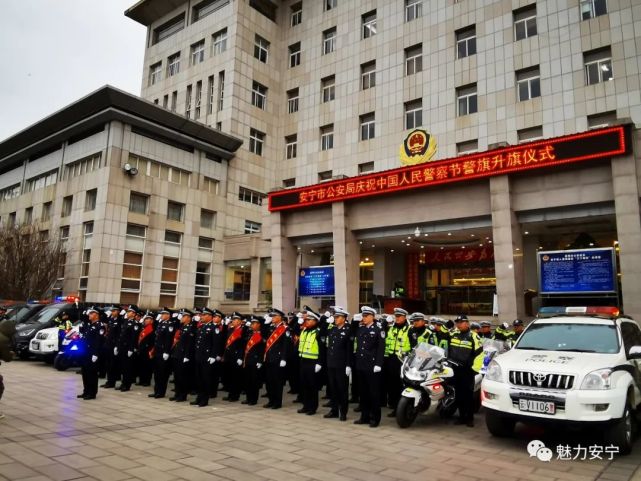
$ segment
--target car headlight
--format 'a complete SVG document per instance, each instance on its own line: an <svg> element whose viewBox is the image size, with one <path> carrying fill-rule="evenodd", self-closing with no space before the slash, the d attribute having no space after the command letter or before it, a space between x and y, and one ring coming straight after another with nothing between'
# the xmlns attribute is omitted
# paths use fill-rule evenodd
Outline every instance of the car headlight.
<svg viewBox="0 0 641 481"><path fill-rule="evenodd" d="M496 360L492 360L488 366L485 377L488 380L498 382L502 382L502 370L499 364Z"/></svg>
<svg viewBox="0 0 641 481"><path fill-rule="evenodd" d="M52 332L48 334L48 339L51 340L57 340L58 338L58 332Z"/></svg>
<svg viewBox="0 0 641 481"><path fill-rule="evenodd" d="M36 329L32 329L24 331L23 331L18 334L22 337L25 337L31 335L35 330Z"/></svg>
<svg viewBox="0 0 641 481"><path fill-rule="evenodd" d="M586 375L581 385L581 390L603 390L611 388L611 377L612 369L601 369L590 372Z"/></svg>

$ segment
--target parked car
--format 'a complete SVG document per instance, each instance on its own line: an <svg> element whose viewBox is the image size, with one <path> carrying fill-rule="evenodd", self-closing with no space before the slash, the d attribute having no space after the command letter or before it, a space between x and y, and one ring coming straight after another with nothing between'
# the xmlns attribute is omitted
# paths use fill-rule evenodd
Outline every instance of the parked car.
<svg viewBox="0 0 641 481"><path fill-rule="evenodd" d="M47 304L39 303L32 303L28 304L18 304L11 306L10 310L7 315L7 319L13 321L17 324L20 324L26 322L34 316L44 308L45 308Z"/></svg>
<svg viewBox="0 0 641 481"><path fill-rule="evenodd" d="M56 326L54 320L65 312L69 313L70 320L73 322L77 321L82 310L82 307L74 303L61 303L59 304L52 304L45 307L35 316L16 327L16 333L14 337L15 351L18 356L22 359L28 358L31 354L29 350L30 342L40 331ZM56 349L57 347L57 336L56 338Z"/></svg>
<svg viewBox="0 0 641 481"><path fill-rule="evenodd" d="M29 351L33 356L46 362L52 362L58 352L58 327L50 327L52 328L41 329L29 343Z"/></svg>

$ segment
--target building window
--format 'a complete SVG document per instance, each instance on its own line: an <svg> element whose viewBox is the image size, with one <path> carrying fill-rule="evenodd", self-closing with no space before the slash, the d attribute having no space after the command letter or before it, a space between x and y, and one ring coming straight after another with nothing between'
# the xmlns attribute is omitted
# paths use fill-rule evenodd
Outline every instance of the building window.
<svg viewBox="0 0 641 481"><path fill-rule="evenodd" d="M63 198L61 213L61 217L68 217L71 213L73 200L73 196L67 196Z"/></svg>
<svg viewBox="0 0 641 481"><path fill-rule="evenodd" d="M168 257L163 257L162 266L161 278L160 293L163 294L175 295L177 288L177 282L179 262L178 258Z"/></svg>
<svg viewBox="0 0 641 481"><path fill-rule="evenodd" d="M202 40L192 45L191 46L191 64L196 65L204 61L205 46L205 42L206 41Z"/></svg>
<svg viewBox="0 0 641 481"><path fill-rule="evenodd" d="M327 11L328 11L337 7L337 4L338 0L324 0L324 10Z"/></svg>
<svg viewBox="0 0 641 481"><path fill-rule="evenodd" d="M371 112L360 116L360 140L362 141L369 140L375 138L375 113Z"/></svg>
<svg viewBox="0 0 641 481"><path fill-rule="evenodd" d="M331 101L335 99L335 76L334 75L321 79L321 84L322 102L325 103Z"/></svg>
<svg viewBox="0 0 641 481"><path fill-rule="evenodd" d="M245 225L244 232L245 234L249 234L260 233L261 231L262 224L260 223L247 220L245 220Z"/></svg>
<svg viewBox="0 0 641 481"><path fill-rule="evenodd" d="M170 201L168 201L167 215L167 219L179 222L183 222L185 205L181 203Z"/></svg>
<svg viewBox="0 0 641 481"><path fill-rule="evenodd" d="M605 48L599 49L584 53L584 58L586 85L591 85L611 80L613 79L612 63L610 46Z"/></svg>
<svg viewBox="0 0 641 481"><path fill-rule="evenodd" d="M84 244L86 246L88 241L86 240L89 238L93 236L94 227L94 223L95 222L91 221L90 222L86 222L83 224L83 228Z"/></svg>
<svg viewBox="0 0 641 481"><path fill-rule="evenodd" d="M476 139L457 143L456 146L457 151L457 155L467 154L472 153L478 151L478 141L479 140Z"/></svg>
<svg viewBox="0 0 641 481"><path fill-rule="evenodd" d="M58 170L56 169L29 179L25 182L25 192L30 192L44 188L53 185L57 182Z"/></svg>
<svg viewBox="0 0 641 481"><path fill-rule="evenodd" d="M216 218L216 212L204 209L201 209L200 224L202 228L212 229L215 228Z"/></svg>
<svg viewBox="0 0 641 481"><path fill-rule="evenodd" d="M412 75L418 72L422 71L422 44L418 44L413 46L412 46L405 49L405 57L406 75Z"/></svg>
<svg viewBox="0 0 641 481"><path fill-rule="evenodd" d="M239 200L245 202L251 203L257 205L261 206L266 195L240 186L239 191Z"/></svg>
<svg viewBox="0 0 641 481"><path fill-rule="evenodd" d="M44 244L48 243L49 241L49 230L41 230L43 231L39 231L38 235L39 237L39 241Z"/></svg>
<svg viewBox="0 0 641 481"><path fill-rule="evenodd" d="M475 25L461 29L456 32L457 58L460 59L476 54L476 34Z"/></svg>
<svg viewBox="0 0 641 481"><path fill-rule="evenodd" d="M376 60L374 60L361 65L361 85L362 91L373 87L376 85Z"/></svg>
<svg viewBox="0 0 641 481"><path fill-rule="evenodd" d="M225 299L231 301L249 301L250 297L251 273L251 263L248 258L247 260L229 261L225 262Z"/></svg>
<svg viewBox="0 0 641 481"><path fill-rule="evenodd" d="M228 4L230 0L206 0L193 7L192 22L193 23L213 13Z"/></svg>
<svg viewBox="0 0 641 481"><path fill-rule="evenodd" d="M79 282L79 290L86 290L88 285L89 270L91 262L91 249L83 249L82 253L81 264L81 270Z"/></svg>
<svg viewBox="0 0 641 481"><path fill-rule="evenodd" d="M588 20L588 19L607 14L607 4L606 0L581 0L580 5L581 14L582 20Z"/></svg>
<svg viewBox="0 0 641 481"><path fill-rule="evenodd" d="M516 81L519 101L526 101L541 96L540 85L540 77L539 66L530 68L521 70L516 72Z"/></svg>
<svg viewBox="0 0 641 481"><path fill-rule="evenodd" d="M333 149L334 143L334 128L333 124L329 124L320 128L321 146L321 151L325 151Z"/></svg>
<svg viewBox="0 0 641 481"><path fill-rule="evenodd" d="M121 292L140 293L143 263L143 254L141 253L125 251L124 255L123 264L121 286ZM122 293L121 294L121 303L123 298ZM127 299L131 299L131 297L127 297ZM137 294L134 298L137 299Z"/></svg>
<svg viewBox="0 0 641 481"><path fill-rule="evenodd" d="M294 27L302 23L302 2L298 2L290 7L291 11L290 19L290 23L291 27Z"/></svg>
<svg viewBox="0 0 641 481"><path fill-rule="evenodd" d="M223 109L224 99L224 95L225 75L225 71L220 71L219 74L218 79L219 77L218 86L219 93L218 98L218 111L221 111Z"/></svg>
<svg viewBox="0 0 641 481"><path fill-rule="evenodd" d="M204 237L199 237L198 247L200 250L209 251L213 251L213 246L214 240L210 238Z"/></svg>
<svg viewBox="0 0 641 481"><path fill-rule="evenodd" d="M362 38L366 39L376 35L377 31L377 14L375 9L361 16L362 24Z"/></svg>
<svg viewBox="0 0 641 481"><path fill-rule="evenodd" d="M159 162L130 154L129 159L129 164L132 166L137 168L140 174L149 176L173 183L189 187L190 185L191 173Z"/></svg>
<svg viewBox="0 0 641 481"><path fill-rule="evenodd" d="M198 81L196 85L195 106L195 113L194 118L199 120L201 111L202 93L202 81Z"/></svg>
<svg viewBox="0 0 641 481"><path fill-rule="evenodd" d="M28 225L32 223L33 219L33 207L29 207L25 209L24 221L22 222L26 225Z"/></svg>
<svg viewBox="0 0 641 481"><path fill-rule="evenodd" d="M457 103L457 115L460 116L476 113L478 109L477 102L477 85L476 83L460 87L456 89Z"/></svg>
<svg viewBox="0 0 641 481"><path fill-rule="evenodd" d="M536 4L531 5L514 11L513 15L515 39L517 41L537 35L536 10Z"/></svg>
<svg viewBox="0 0 641 481"><path fill-rule="evenodd" d="M418 18L422 16L422 0L405 0L405 21L408 22Z"/></svg>
<svg viewBox="0 0 641 481"><path fill-rule="evenodd" d="M298 112L299 108L299 90L300 89L297 88L287 91L287 108L289 114L293 113Z"/></svg>
<svg viewBox="0 0 641 481"><path fill-rule="evenodd" d="M17 184L10 186L0 190L0 201L5 201L19 196L20 194L20 184Z"/></svg>
<svg viewBox="0 0 641 481"><path fill-rule="evenodd" d="M213 75L208 77L207 96L208 94L207 107L207 114L212 114L214 110L214 101L215 97L214 82L214 77Z"/></svg>
<svg viewBox="0 0 641 481"><path fill-rule="evenodd" d="M418 99L405 103L405 129L414 129L422 125L422 99Z"/></svg>
<svg viewBox="0 0 641 481"><path fill-rule="evenodd" d="M191 116L192 85L188 85L186 90L185 105L185 116L188 118L192 117Z"/></svg>
<svg viewBox="0 0 641 481"><path fill-rule="evenodd" d="M16 212L12 212L9 214L8 223L8 227L10 228L14 228L16 225Z"/></svg>
<svg viewBox="0 0 641 481"><path fill-rule="evenodd" d="M43 204L43 206L41 214L41 221L44 222L49 221L51 217L52 203L53 202L47 202Z"/></svg>
<svg viewBox="0 0 641 481"><path fill-rule="evenodd" d="M286 159L292 159L297 157L297 134L293 134L285 137L286 151Z"/></svg>
<svg viewBox="0 0 641 481"><path fill-rule="evenodd" d="M185 25L185 14L183 13L165 23L154 30L153 40L152 44L155 44L173 35L183 29Z"/></svg>
<svg viewBox="0 0 641 481"><path fill-rule="evenodd" d="M264 133L252 128L250 132L249 151L257 155L262 156L263 152L263 148L265 140L265 135Z"/></svg>
<svg viewBox="0 0 641 481"><path fill-rule="evenodd" d="M296 43L288 47L289 53L289 68L293 68L300 65L301 59L301 42Z"/></svg>
<svg viewBox="0 0 641 481"><path fill-rule="evenodd" d="M330 53L335 51L336 43L336 38L337 32L336 27L323 31L323 45L322 52L324 56Z"/></svg>
<svg viewBox="0 0 641 481"><path fill-rule="evenodd" d="M252 95L251 100L253 105L263 110L265 110L266 107L267 87L253 80L252 89Z"/></svg>
<svg viewBox="0 0 641 481"><path fill-rule="evenodd" d="M294 187L296 182L294 177L289 179L284 179L283 182L283 187L285 188L289 188Z"/></svg>
<svg viewBox="0 0 641 481"><path fill-rule="evenodd" d="M179 52L167 58L169 59L167 60L168 66L168 76L170 77L175 75L179 73L180 69L180 52Z"/></svg>
<svg viewBox="0 0 641 481"><path fill-rule="evenodd" d="M177 91L173 91L172 93L171 102L171 111L174 112L176 111L177 105L178 92Z"/></svg>
<svg viewBox="0 0 641 481"><path fill-rule="evenodd" d="M169 96L168 95L164 95L163 100L163 108L168 108L169 98Z"/></svg>
<svg viewBox="0 0 641 481"><path fill-rule="evenodd" d="M533 141L538 140L543 138L542 126L535 127L527 128L518 130L517 133L518 142L520 143Z"/></svg>
<svg viewBox="0 0 641 481"><path fill-rule="evenodd" d="M368 162L359 164L358 167L358 172L359 174L363 174L371 172L373 172L375 168L375 164L372 160L372 162Z"/></svg>
<svg viewBox="0 0 641 481"><path fill-rule="evenodd" d="M197 262L195 279L194 300L195 307L202 307L208 304L210 293L210 283L211 263Z"/></svg>
<svg viewBox="0 0 641 481"><path fill-rule="evenodd" d="M321 182L331 180L333 175L331 170L326 171L320 172L318 174L318 181Z"/></svg>
<svg viewBox="0 0 641 481"><path fill-rule="evenodd" d="M588 128L591 129L606 127L614 124L617 120L617 113L615 109L614 111L610 111L596 114L588 115L587 118Z"/></svg>
<svg viewBox="0 0 641 481"><path fill-rule="evenodd" d="M164 242L168 244L179 245L181 245L182 239L182 233L168 230L167 231L166 229L165 234Z"/></svg>
<svg viewBox="0 0 641 481"><path fill-rule="evenodd" d="M204 177L204 180L202 186L204 191L214 195L218 195L219 193L219 188L220 182L219 180L207 177Z"/></svg>
<svg viewBox="0 0 641 481"><path fill-rule="evenodd" d="M61 241L65 241L69 239L70 232L70 228L67 224L67 226L64 226L60 227L60 239Z"/></svg>
<svg viewBox="0 0 641 481"><path fill-rule="evenodd" d="M91 211L95 210L97 197L97 189L91 189L86 192L85 205L85 211Z"/></svg>
<svg viewBox="0 0 641 481"><path fill-rule="evenodd" d="M161 80L162 65L161 61L157 63L150 66L149 81L149 85L153 85L155 84Z"/></svg>
<svg viewBox="0 0 641 481"><path fill-rule="evenodd" d="M227 32L227 28L225 28L213 34L212 51L213 55L221 54L222 52L226 51L227 47L227 39L228 35Z"/></svg>
<svg viewBox="0 0 641 481"><path fill-rule="evenodd" d="M254 53L254 57L263 63L267 63L268 59L269 50L270 42L258 35L256 35L255 38Z"/></svg>
<svg viewBox="0 0 641 481"><path fill-rule="evenodd" d="M90 156L66 165L64 170L63 179L66 180L91 172L100 168L101 166L101 153L97 153Z"/></svg>
<svg viewBox="0 0 641 481"><path fill-rule="evenodd" d="M130 194L129 211L135 213L143 214L147 214L147 209L149 196L132 192Z"/></svg>

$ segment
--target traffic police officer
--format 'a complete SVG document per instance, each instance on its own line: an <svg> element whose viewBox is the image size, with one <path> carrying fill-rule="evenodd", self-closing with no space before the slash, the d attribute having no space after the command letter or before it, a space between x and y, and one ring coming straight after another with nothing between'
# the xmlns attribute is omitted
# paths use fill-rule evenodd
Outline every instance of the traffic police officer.
<svg viewBox="0 0 641 481"><path fill-rule="evenodd" d="M252 406L257 404L260 388L262 383L261 376L265 346L265 341L261 331L263 319L256 316L252 316L250 322L250 331L245 348L244 357L244 373L246 400L242 401L243 404L252 405Z"/></svg>
<svg viewBox="0 0 641 481"><path fill-rule="evenodd" d="M357 332L355 358L355 366L359 374L360 392L360 402L361 412L360 419L356 420L353 424L367 424L371 427L376 427L380 424L381 410L380 404L381 394L381 373L384 360L385 344L385 333L374 323L376 311L368 306L361 307L362 323Z"/></svg>
<svg viewBox="0 0 641 481"><path fill-rule="evenodd" d="M328 330L327 343L327 353L326 360L328 375L328 386L331 393L330 398L331 411L323 416L327 418L338 418L345 422L348 409L349 389L349 380L352 370L354 341L350 335L350 328L347 324L348 312L340 306L333 306L334 327Z"/></svg>
<svg viewBox="0 0 641 481"><path fill-rule="evenodd" d="M104 340L104 328L99 321L100 317L98 310L92 306L86 312L88 319L88 324L84 325L83 332L84 354L83 354L81 371L83 384L83 392L76 397L86 400L96 399L98 387L98 359L101 354L102 347Z"/></svg>
<svg viewBox="0 0 641 481"><path fill-rule="evenodd" d="M243 369L242 369L246 339L244 335L243 318L240 313L234 312L231 316L231 321L228 327L227 339L226 340L223 361L223 365L226 372L228 381L227 385L228 391L228 395L222 400L233 402L238 401L242 390Z"/></svg>
<svg viewBox="0 0 641 481"><path fill-rule="evenodd" d="M434 334L427 328L424 314L419 312L411 313L410 320L413 323L408 332L408 337L410 345L412 349L421 343L428 343L430 339Z"/></svg>
<svg viewBox="0 0 641 481"><path fill-rule="evenodd" d="M434 326L434 335L431 339L431 343L437 346L442 348L447 355L450 338L450 333L446 326L445 320L438 318L432 318L432 322Z"/></svg>
<svg viewBox="0 0 641 481"><path fill-rule="evenodd" d="M479 333L479 337L483 339L492 339L491 324L489 321L481 321L480 324L481 328Z"/></svg>
<svg viewBox="0 0 641 481"><path fill-rule="evenodd" d="M509 323L505 322L496 327L493 337L493 339L500 341L504 341L511 342L515 334L509 329Z"/></svg>
<svg viewBox="0 0 641 481"><path fill-rule="evenodd" d="M125 318L122 322L117 347L117 352L120 363L122 375L122 381L119 387L115 389L125 392L130 391L131 385L135 382L136 372L136 365L134 356L136 349L140 328L139 324L136 320L136 315L140 312L136 306L130 305L126 311Z"/></svg>
<svg viewBox="0 0 641 481"><path fill-rule="evenodd" d="M284 322L285 315L283 311L272 308L268 314L271 319L271 327L269 335L266 342L264 360L266 371L266 386L268 401L263 407L266 408L278 409L282 407L282 398L285 375L286 375L285 369L287 365L287 359L292 348L290 331Z"/></svg>
<svg viewBox="0 0 641 481"><path fill-rule="evenodd" d="M180 327L174 337L176 341L171 354L171 359L174 375L175 395L169 398L170 401L183 402L187 400L187 397L192 388L194 375L194 361L195 339L197 331L197 323L193 319L193 312L186 309L182 309L179 314L180 320Z"/></svg>
<svg viewBox="0 0 641 481"><path fill-rule="evenodd" d="M122 319L120 315L120 308L116 306L112 306L106 310L109 312L109 317L107 320L107 329L103 352L106 358L107 380L101 387L104 388L115 388L116 382L120 380L121 376L117 345L120 334Z"/></svg>
<svg viewBox="0 0 641 481"><path fill-rule="evenodd" d="M384 381L384 391L387 397L383 399L392 410L387 417L395 417L396 413L396 407L400 398L402 389L402 381L400 376L401 362L398 355L406 355L410 350L410 345L408 337L409 325L407 321L408 312L401 308L394 308L395 323L387 331L385 340Z"/></svg>
<svg viewBox="0 0 641 481"><path fill-rule="evenodd" d="M513 321L513 334L512 343L516 342L525 328L523 321L519 319L517 319Z"/></svg>
<svg viewBox="0 0 641 481"><path fill-rule="evenodd" d="M300 361L300 389L303 406L296 412L314 416L318 408L319 400L319 374L322 369L324 361L325 346L322 345L320 330L318 324L321 316L310 310L304 312L304 327L300 335L298 349Z"/></svg>
<svg viewBox="0 0 641 481"><path fill-rule="evenodd" d="M483 363L483 349L479 336L470 329L470 324L467 316L461 315L455 319L456 327L451 336L448 354L448 358L454 363L454 384L459 414L456 424L466 424L469 428L474 426L473 412L475 375L480 371Z"/></svg>

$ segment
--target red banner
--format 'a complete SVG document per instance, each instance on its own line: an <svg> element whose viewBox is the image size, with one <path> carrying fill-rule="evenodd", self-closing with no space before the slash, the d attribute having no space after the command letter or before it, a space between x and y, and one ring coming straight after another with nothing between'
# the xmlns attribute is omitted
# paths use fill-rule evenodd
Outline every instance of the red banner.
<svg viewBox="0 0 641 481"><path fill-rule="evenodd" d="M493 263L494 259L494 251L492 246L486 246L482 247L466 247L448 248L436 250L431 250L421 253L421 263L428 265L441 265L485 263Z"/></svg>

